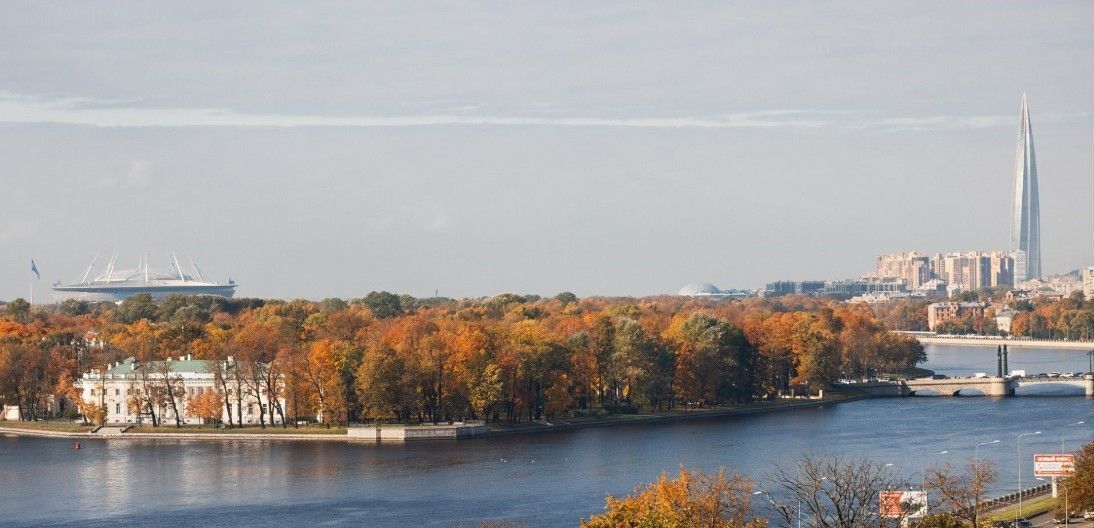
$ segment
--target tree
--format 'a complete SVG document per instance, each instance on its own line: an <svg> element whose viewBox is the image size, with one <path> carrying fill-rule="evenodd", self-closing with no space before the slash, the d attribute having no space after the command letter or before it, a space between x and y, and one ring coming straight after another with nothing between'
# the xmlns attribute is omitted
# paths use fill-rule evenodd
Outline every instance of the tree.
<svg viewBox="0 0 1094 528"><path fill-rule="evenodd" d="M161 385L161 393L164 399L170 407L173 419L177 428L182 426L182 417L179 411L178 401L185 396L186 392L182 375L174 372L172 368L173 361L170 357L165 360L153 362Z"/></svg>
<svg viewBox="0 0 1094 528"><path fill-rule="evenodd" d="M937 468L930 468L926 473L924 485L926 489L934 491L939 500L938 507L947 512L976 526L980 526L981 503L985 500L990 486L996 482L996 476L992 462L988 460L970 460L963 472L957 473L949 463Z"/></svg>
<svg viewBox="0 0 1094 528"><path fill-rule="evenodd" d="M772 476L768 480L770 488L764 490L774 506L780 521L787 528L797 526L798 505L800 500L802 513L810 520L809 525L818 528L876 528L876 520L872 517L879 509L880 491L901 489L907 486L883 463L864 458L856 458L833 454L806 454L799 457L794 467L777 466Z"/></svg>
<svg viewBox="0 0 1094 528"><path fill-rule="evenodd" d="M114 319L119 322L125 324L131 324L141 320L155 321L158 311L157 306L153 300L151 294L145 293L140 293L132 296L122 301L120 305L114 310Z"/></svg>
<svg viewBox="0 0 1094 528"><path fill-rule="evenodd" d="M31 306L29 302L22 298L17 298L5 305L5 313L17 321L24 324L28 323Z"/></svg>
<svg viewBox="0 0 1094 528"><path fill-rule="evenodd" d="M1062 485L1063 489L1059 495L1056 506L1058 511L1062 512L1065 496L1068 509L1073 512L1094 510L1094 442L1086 444L1080 449L1075 458L1075 473L1063 480Z"/></svg>
<svg viewBox="0 0 1094 528"><path fill-rule="evenodd" d="M386 291L378 292L372 291L362 300L372 312L374 316L381 319L394 317L403 314L403 308L400 301L400 297L392 293Z"/></svg>
<svg viewBox="0 0 1094 528"><path fill-rule="evenodd" d="M663 472L657 481L643 488L638 488L632 495L619 499L609 495L606 501L605 513L593 516L581 522L582 528L656 527L677 528L705 527L716 528L763 528L767 525L765 519L752 517L750 507L753 484L750 480L737 474L728 477L724 468L711 475L681 467L678 476L672 480Z"/></svg>
<svg viewBox="0 0 1094 528"><path fill-rule="evenodd" d="M503 395L504 387L501 370L495 363L487 363L480 372L469 381L469 399L474 413L483 419L488 419L490 409L500 401Z"/></svg>
<svg viewBox="0 0 1094 528"><path fill-rule="evenodd" d="M409 417L414 388L405 361L392 349L381 343L367 348L363 360L356 373L356 389L358 393L358 400L362 405L366 416L376 419L392 417L400 421L406 421Z"/></svg>
<svg viewBox="0 0 1094 528"><path fill-rule="evenodd" d="M577 302L578 298L574 293L568 291L557 294L554 298L564 306L572 303Z"/></svg>
<svg viewBox="0 0 1094 528"><path fill-rule="evenodd" d="M727 401L738 403L749 401L754 393L753 378L756 350L740 329L730 323L706 314L695 313L684 317L678 317L669 333L669 338L676 343L677 349L674 385L680 399L701 404L721 403Z"/></svg>
<svg viewBox="0 0 1094 528"><path fill-rule="evenodd" d="M198 394L189 396L187 402L187 415L202 419L204 423L217 424L221 421L223 411L221 396L214 390L204 390Z"/></svg>

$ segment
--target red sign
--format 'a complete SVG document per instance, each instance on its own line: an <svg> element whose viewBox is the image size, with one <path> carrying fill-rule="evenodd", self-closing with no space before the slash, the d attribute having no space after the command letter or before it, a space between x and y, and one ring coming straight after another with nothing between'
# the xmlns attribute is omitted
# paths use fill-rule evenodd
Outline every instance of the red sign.
<svg viewBox="0 0 1094 528"><path fill-rule="evenodd" d="M1074 455L1068 454L1036 454L1034 457L1034 472L1036 477L1061 477L1071 475L1075 473L1074 460Z"/></svg>
<svg viewBox="0 0 1094 528"><path fill-rule="evenodd" d="M901 501L903 496L903 491L881 491L879 501L880 513L882 517L902 517Z"/></svg>

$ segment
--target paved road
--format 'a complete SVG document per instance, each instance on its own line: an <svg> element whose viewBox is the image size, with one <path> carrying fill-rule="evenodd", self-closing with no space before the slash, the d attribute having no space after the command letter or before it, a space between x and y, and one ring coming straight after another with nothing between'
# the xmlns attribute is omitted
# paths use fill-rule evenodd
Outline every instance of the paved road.
<svg viewBox="0 0 1094 528"><path fill-rule="evenodd" d="M1053 523L1053 518L1051 512L1047 512L1042 514L1035 516L1029 518L1034 528L1051 527L1064 527L1063 523L1058 525ZM1094 521L1085 521L1073 519L1068 522L1068 527L1081 528L1094 528Z"/></svg>

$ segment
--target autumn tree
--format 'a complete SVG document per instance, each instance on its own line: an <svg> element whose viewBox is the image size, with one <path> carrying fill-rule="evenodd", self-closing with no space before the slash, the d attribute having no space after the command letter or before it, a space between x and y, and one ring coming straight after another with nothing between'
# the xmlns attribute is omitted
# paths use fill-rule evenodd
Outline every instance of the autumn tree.
<svg viewBox="0 0 1094 528"><path fill-rule="evenodd" d="M412 372L404 360L395 350L383 343L376 343L366 349L364 359L356 372L356 388L359 400L363 407L365 416L375 419L393 418L404 422L409 419L415 396L415 383Z"/></svg>
<svg viewBox="0 0 1094 528"><path fill-rule="evenodd" d="M1094 510L1094 442L1082 445L1075 458L1075 473L1062 481L1062 489L1059 494L1056 505L1057 511L1063 512L1065 496L1069 510L1073 512Z"/></svg>
<svg viewBox="0 0 1094 528"><path fill-rule="evenodd" d="M655 483L637 489L628 497L616 498L609 495L606 501L605 513L593 516L581 522L582 528L658 527L763 528L767 526L764 519L752 516L750 505L753 485L750 480L737 474L728 475L723 467L710 476L698 470L691 470L681 467L677 477L671 479L663 472Z"/></svg>
<svg viewBox="0 0 1094 528"><path fill-rule="evenodd" d="M217 424L220 422L224 411L221 404L222 400L215 390L205 390L197 394L188 397L186 407L188 415L197 418L202 419L204 423Z"/></svg>

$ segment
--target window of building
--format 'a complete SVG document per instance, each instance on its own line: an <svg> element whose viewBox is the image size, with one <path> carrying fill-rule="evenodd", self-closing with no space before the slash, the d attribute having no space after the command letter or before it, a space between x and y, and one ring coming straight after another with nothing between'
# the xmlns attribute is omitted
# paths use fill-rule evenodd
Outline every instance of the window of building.
<svg viewBox="0 0 1094 528"><path fill-rule="evenodd" d="M120 395L120 388L115 388L115 395L118 396Z"/></svg>
<svg viewBox="0 0 1094 528"><path fill-rule="evenodd" d="M121 413L121 408L120 403L116 403L115 406L115 412L119 414Z"/></svg>

